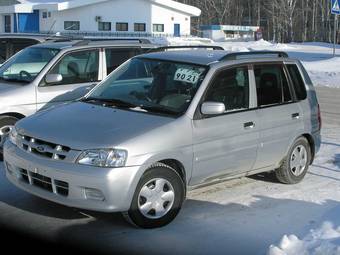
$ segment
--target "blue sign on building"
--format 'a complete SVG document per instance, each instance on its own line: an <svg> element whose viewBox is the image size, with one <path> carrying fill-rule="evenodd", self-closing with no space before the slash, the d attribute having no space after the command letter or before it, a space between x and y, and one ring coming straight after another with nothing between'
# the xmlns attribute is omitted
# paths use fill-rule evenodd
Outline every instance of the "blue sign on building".
<svg viewBox="0 0 340 255"><path fill-rule="evenodd" d="M340 15L340 0L331 0L332 5L332 9L331 10L332 14Z"/></svg>

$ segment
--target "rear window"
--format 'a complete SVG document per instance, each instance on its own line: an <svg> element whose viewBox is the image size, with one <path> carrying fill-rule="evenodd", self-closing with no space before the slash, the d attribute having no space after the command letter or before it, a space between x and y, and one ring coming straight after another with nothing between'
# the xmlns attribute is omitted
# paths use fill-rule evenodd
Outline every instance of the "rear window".
<svg viewBox="0 0 340 255"><path fill-rule="evenodd" d="M293 83L294 89L298 100L303 100L307 98L307 94L305 85L298 68L295 64L290 64L286 66L289 72L291 79Z"/></svg>

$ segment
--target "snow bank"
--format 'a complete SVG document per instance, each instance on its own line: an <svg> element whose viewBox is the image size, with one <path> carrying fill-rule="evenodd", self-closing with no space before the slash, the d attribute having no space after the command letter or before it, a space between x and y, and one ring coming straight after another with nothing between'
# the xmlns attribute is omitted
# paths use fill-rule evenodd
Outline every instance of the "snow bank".
<svg viewBox="0 0 340 255"><path fill-rule="evenodd" d="M323 86L340 88L340 57L335 57L337 58L332 58L327 60L303 62L303 63L305 67L309 73L313 82L316 86Z"/></svg>
<svg viewBox="0 0 340 255"><path fill-rule="evenodd" d="M316 255L340 255L340 227L335 228L331 222L324 222L320 229L315 230L311 230L307 236L301 240L295 235L284 235L280 242L278 246L271 245L269 249L267 255L307 255L311 254Z"/></svg>

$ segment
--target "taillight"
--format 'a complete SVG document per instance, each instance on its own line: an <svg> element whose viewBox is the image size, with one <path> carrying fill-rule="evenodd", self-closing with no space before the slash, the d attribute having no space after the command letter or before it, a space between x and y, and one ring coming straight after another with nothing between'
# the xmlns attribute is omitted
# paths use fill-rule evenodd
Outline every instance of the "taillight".
<svg viewBox="0 0 340 255"><path fill-rule="evenodd" d="M318 103L318 118L319 126L319 130L321 130L322 126L322 122L321 113L320 106Z"/></svg>

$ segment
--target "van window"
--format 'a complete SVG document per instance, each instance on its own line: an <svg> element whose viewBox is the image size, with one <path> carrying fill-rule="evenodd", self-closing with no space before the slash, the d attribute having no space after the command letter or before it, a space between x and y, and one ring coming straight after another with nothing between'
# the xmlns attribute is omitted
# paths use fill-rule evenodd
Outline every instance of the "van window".
<svg viewBox="0 0 340 255"><path fill-rule="evenodd" d="M272 64L268 65L260 65L262 66L257 65L254 67L254 71L256 80L256 86L257 94L258 106L263 106L274 105L292 101L292 98L287 79L283 69L283 65L279 64Z"/></svg>
<svg viewBox="0 0 340 255"><path fill-rule="evenodd" d="M248 67L240 67L236 68L230 69L220 72L214 80L211 86L208 90L205 100L206 101L220 102L224 103L227 111L232 111L245 109L249 109L249 86Z"/></svg>
<svg viewBox="0 0 340 255"><path fill-rule="evenodd" d="M61 85L72 84L93 82L98 81L99 65L99 50L88 50L86 51L75 52L65 55L60 61L60 62L49 71L49 74L61 74L63 78L61 82L53 85Z"/></svg>
<svg viewBox="0 0 340 255"><path fill-rule="evenodd" d="M295 64L290 64L286 66L288 70L294 87L296 96L298 100L305 100L307 97L307 93L305 85L298 68Z"/></svg>
<svg viewBox="0 0 340 255"><path fill-rule="evenodd" d="M108 75L123 63L127 60L136 55L136 49L120 49L114 48L116 49L106 49L105 51L106 55L107 75Z"/></svg>

